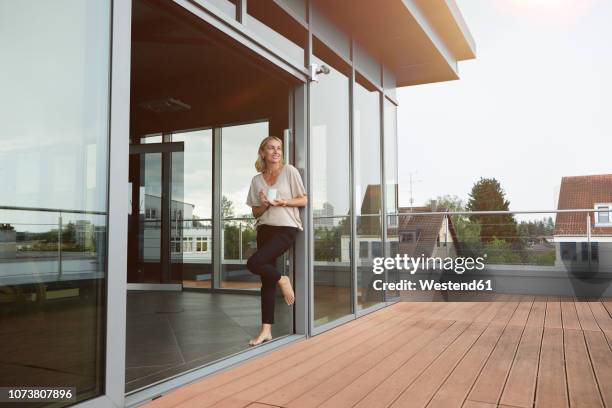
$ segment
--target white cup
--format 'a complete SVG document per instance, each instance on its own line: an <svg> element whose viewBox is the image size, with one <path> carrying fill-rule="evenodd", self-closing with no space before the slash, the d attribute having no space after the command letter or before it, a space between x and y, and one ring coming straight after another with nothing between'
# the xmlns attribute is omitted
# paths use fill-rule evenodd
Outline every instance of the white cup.
<svg viewBox="0 0 612 408"><path fill-rule="evenodd" d="M269 201L276 200L277 198L277 189L273 188L269 188L267 192L267 198Z"/></svg>

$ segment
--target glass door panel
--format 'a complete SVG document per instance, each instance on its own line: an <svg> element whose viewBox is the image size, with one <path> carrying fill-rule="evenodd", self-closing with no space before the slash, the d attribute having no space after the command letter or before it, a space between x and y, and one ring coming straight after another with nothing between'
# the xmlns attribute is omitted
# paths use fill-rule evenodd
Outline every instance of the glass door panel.
<svg viewBox="0 0 612 408"><path fill-rule="evenodd" d="M182 262L183 216L185 205L183 198L183 152L164 152L130 153L130 171L131 203L128 221L128 283L140 284L181 283L182 275Z"/></svg>
<svg viewBox="0 0 612 408"><path fill-rule="evenodd" d="M222 161L222 189L221 215L222 255L220 287L225 288L259 290L261 285L259 277L248 271L246 267L246 261L256 250L256 231L254 226L255 222L250 207L246 205L246 198L252 177L257 173L254 166L260 142L269 135L269 125L267 121L221 128Z"/></svg>
<svg viewBox="0 0 612 408"><path fill-rule="evenodd" d="M211 129L199 130L172 134L172 142L183 142L184 146L182 174L182 199L183 203L181 248L182 252L181 260L183 271L183 286L195 288L211 288L213 276L212 268L213 240L212 217L213 143L213 133ZM179 200L180 191L173 191L173 200ZM178 177L176 169L173 173L173 177ZM174 160L173 166L177 164Z"/></svg>
<svg viewBox="0 0 612 408"><path fill-rule="evenodd" d="M148 153L130 155L130 176L132 191L132 210L129 215L128 232L129 241L128 246L128 283L161 283L162 262L161 249L162 195L162 153Z"/></svg>
<svg viewBox="0 0 612 408"><path fill-rule="evenodd" d="M310 102L312 173L312 195L314 246L314 326L318 327L353 313L352 302L351 252L350 181L349 155L350 151L349 126L350 115L349 100L350 81L347 76L320 59L313 57L316 63L329 65L330 74L321 76L319 82L312 84Z"/></svg>
<svg viewBox="0 0 612 408"><path fill-rule="evenodd" d="M187 219L192 219L193 205L185 201L184 193L184 152L169 152L165 155L170 158L171 162L170 167L171 171L168 176L169 180L170 204L170 218L169 223L170 229L169 233L170 237L170 257L171 281L182 284L183 278L183 259L185 253L190 253L192 248L191 237L184 234L184 229Z"/></svg>
<svg viewBox="0 0 612 408"><path fill-rule="evenodd" d="M372 273L373 259L383 256L381 219L382 211L380 143L380 94L375 88L367 88L365 83L356 82L354 88L354 131L355 189L356 233L355 257L357 273L357 309L361 310L383 301L383 292L373 289L373 281L381 277Z"/></svg>
<svg viewBox="0 0 612 408"><path fill-rule="evenodd" d="M254 165L261 141L269 135L269 122L265 121L221 128L221 249L220 288L259 293L261 286L260 277L250 272L246 266L247 260L257 249L255 220L250 207L246 205L247 194L252 179L257 173ZM292 333L292 309L285 304L280 290L276 290L275 303L275 319L272 332L276 337ZM257 329L261 318L258 305L251 309L234 310L237 319L242 319ZM277 258L276 267L281 274L290 276L290 250ZM289 160L285 156L285 163Z"/></svg>

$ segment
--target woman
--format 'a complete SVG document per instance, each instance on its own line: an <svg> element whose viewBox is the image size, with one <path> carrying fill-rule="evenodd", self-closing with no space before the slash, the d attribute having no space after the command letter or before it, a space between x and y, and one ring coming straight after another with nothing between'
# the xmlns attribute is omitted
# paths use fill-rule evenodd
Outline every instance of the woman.
<svg viewBox="0 0 612 408"><path fill-rule="evenodd" d="M259 173L253 177L246 202L252 209L253 214L257 221L257 251L248 259L247 267L251 272L260 276L262 284L261 289L261 303L262 327L258 336L250 340L249 345L254 346L272 339L271 328L274 321L274 313L276 286L280 288L286 303L290 305L294 303L294 293L289 278L280 274L276 267L276 259L291 247L299 231L303 229L298 209L308 204L304 186L298 170L290 164L283 164L282 149L282 142L278 137L268 136L261 142L255 167Z"/></svg>

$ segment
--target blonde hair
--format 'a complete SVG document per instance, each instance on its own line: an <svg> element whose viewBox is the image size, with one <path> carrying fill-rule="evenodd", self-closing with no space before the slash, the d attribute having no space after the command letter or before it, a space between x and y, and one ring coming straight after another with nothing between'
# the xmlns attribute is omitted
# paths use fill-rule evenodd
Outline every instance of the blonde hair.
<svg viewBox="0 0 612 408"><path fill-rule="evenodd" d="M255 167L258 172L263 173L266 168L266 162L262 156L262 153L267 143L273 140L278 141L282 147L283 143L281 139L275 136L269 136L264 138L260 144L258 152L258 157L255 163ZM284 155L281 155L281 161L284 165Z"/></svg>

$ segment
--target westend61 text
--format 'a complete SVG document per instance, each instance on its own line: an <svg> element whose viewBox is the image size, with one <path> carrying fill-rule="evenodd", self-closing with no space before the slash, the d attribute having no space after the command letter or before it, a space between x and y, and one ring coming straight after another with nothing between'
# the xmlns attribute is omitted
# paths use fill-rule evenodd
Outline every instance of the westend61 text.
<svg viewBox="0 0 612 408"><path fill-rule="evenodd" d="M491 280L475 280L468 282L454 282L450 281L446 282L437 282L434 280L419 280L417 287L417 282L402 280L398 282L384 282L381 280L375 280L372 287L376 290L387 290L412 291L416 290L429 291L433 290L438 291L493 291Z"/></svg>

